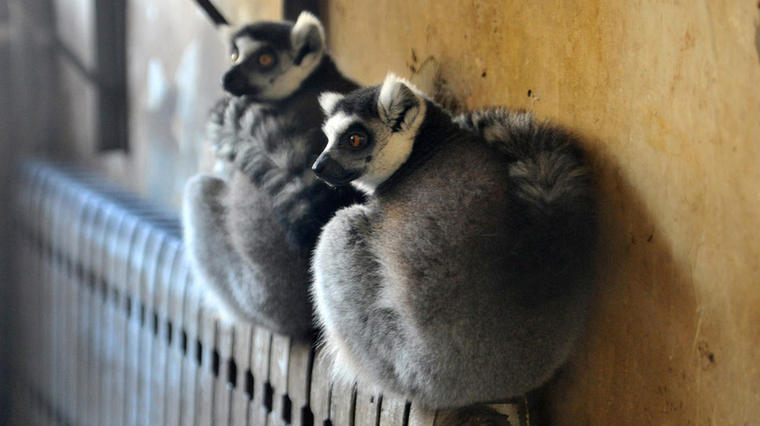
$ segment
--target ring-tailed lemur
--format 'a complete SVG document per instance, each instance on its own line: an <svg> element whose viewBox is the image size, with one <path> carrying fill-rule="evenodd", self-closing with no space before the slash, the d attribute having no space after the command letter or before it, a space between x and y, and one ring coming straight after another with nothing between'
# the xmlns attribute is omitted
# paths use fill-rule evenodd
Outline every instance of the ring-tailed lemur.
<svg viewBox="0 0 760 426"><path fill-rule="evenodd" d="M358 193L353 190L335 191L316 178L310 167L327 142L320 128L323 117L317 99L320 92L327 90L345 92L358 87L340 73L327 53L322 25L313 15L303 12L296 22L262 22L248 25L234 33L231 40L233 65L223 77L223 88L232 95L221 100L212 111L207 132L219 162L231 164L231 174L224 179L209 175L197 175L186 184L184 202L184 221L186 251L195 276L228 320L241 319L265 325L278 332L293 335L306 335L312 328L312 310L308 295L310 256L320 229L337 209L356 201Z"/></svg>
<svg viewBox="0 0 760 426"><path fill-rule="evenodd" d="M557 127L538 123L527 113L495 109L467 113L455 119L403 80L390 75L381 86L360 89L347 95L325 93L319 99L328 118L323 127L329 143L313 167L318 176L333 185L352 184L370 194L367 203L339 210L322 231L313 259L313 296L326 347L335 354L335 375L375 384L403 394L435 409L518 396L544 383L566 359L583 326L590 293L591 260L596 231L595 194L581 149L573 136Z"/></svg>

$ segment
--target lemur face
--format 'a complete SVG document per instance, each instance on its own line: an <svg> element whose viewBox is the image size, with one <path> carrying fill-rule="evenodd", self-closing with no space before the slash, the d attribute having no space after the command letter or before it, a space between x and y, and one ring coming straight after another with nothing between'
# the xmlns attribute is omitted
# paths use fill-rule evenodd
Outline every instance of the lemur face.
<svg viewBox="0 0 760 426"><path fill-rule="evenodd" d="M313 15L303 11L295 24L284 22L263 22L246 26L236 32L232 38L230 53L233 65L223 76L223 86L226 91L235 96L246 95L260 101L274 101L286 98L298 89L306 78L314 71L321 61L325 50L324 31L320 22Z"/></svg>
<svg viewBox="0 0 760 426"><path fill-rule="evenodd" d="M328 144L313 166L314 174L331 185L338 186L351 183L365 192L372 193L375 188L391 176L408 159L418 129L424 117L425 103L415 87L390 73L383 85L358 90L344 96L334 93L325 93L320 96L320 103L327 117L323 130L327 137Z"/></svg>

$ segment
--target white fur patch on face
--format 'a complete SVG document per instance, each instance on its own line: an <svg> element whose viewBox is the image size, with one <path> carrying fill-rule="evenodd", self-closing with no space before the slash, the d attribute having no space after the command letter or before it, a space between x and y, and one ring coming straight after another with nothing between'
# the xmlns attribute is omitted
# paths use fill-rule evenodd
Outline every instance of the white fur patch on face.
<svg viewBox="0 0 760 426"><path fill-rule="evenodd" d="M291 65L286 71L278 76L266 90L262 91L259 96L263 99L273 99L271 100L283 99L289 96L299 88L303 82L312 72L318 64L323 54L319 54L317 59L308 63L304 60L300 66Z"/></svg>
<svg viewBox="0 0 760 426"><path fill-rule="evenodd" d="M233 41L237 49L238 53L237 57L234 59L233 63L236 65L242 63L246 59L254 52L261 47L263 43L246 37L241 37Z"/></svg>
<svg viewBox="0 0 760 426"><path fill-rule="evenodd" d="M311 54L306 56L298 67L293 63L289 63L287 69L281 74L276 77L258 96L259 98L273 100L285 99L298 89L306 78L308 78L318 65L325 52L321 51L317 54Z"/></svg>
<svg viewBox="0 0 760 426"><path fill-rule="evenodd" d="M356 188L371 195L379 185L390 177L400 167L405 163L411 153L414 141L415 134L408 132L399 132L395 133L391 133L383 146L376 152L365 173L354 181L352 183Z"/></svg>
<svg viewBox="0 0 760 426"><path fill-rule="evenodd" d="M377 99L378 117L383 127L382 131L376 132L377 147L368 166L363 175L352 182L355 187L369 194L373 193L378 186L396 172L409 158L419 128L424 118L426 110L426 103L416 87L407 81L389 72L384 82Z"/></svg>
<svg viewBox="0 0 760 426"><path fill-rule="evenodd" d="M413 121L406 129L395 132L388 131L384 136L378 135L378 141L379 149L374 153L373 158L364 174L351 183L357 188L371 195L378 186L392 175L407 161L412 150L418 129L424 119L426 108L426 104L420 101L419 111Z"/></svg>
<svg viewBox="0 0 760 426"><path fill-rule="evenodd" d="M359 120L359 117L355 115L348 115L343 112L339 112L328 118L322 128L328 140L325 152L333 148L337 142L337 138L341 134L353 123Z"/></svg>

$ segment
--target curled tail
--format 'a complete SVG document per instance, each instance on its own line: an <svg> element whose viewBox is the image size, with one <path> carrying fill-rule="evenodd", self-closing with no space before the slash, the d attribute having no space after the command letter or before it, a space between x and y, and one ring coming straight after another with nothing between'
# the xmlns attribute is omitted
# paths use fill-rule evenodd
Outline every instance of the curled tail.
<svg viewBox="0 0 760 426"><path fill-rule="evenodd" d="M553 258L557 266L564 266L577 260L580 253L587 254L594 244L596 231L596 198L589 168L578 138L562 128L545 123L538 122L527 112L496 108L469 112L456 117L455 122L462 128L482 136L486 143L509 158L509 184L514 232L517 237L515 252L522 266L528 269L546 267L546 258Z"/></svg>

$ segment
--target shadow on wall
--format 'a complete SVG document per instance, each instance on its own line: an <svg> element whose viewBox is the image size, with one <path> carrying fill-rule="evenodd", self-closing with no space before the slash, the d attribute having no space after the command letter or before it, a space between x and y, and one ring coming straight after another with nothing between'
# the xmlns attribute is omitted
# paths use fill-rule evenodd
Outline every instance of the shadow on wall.
<svg viewBox="0 0 760 426"><path fill-rule="evenodd" d="M564 370L540 393L543 415L547 415L546 424L594 424L597 419L618 418L626 424L679 423L692 416L689 411L696 394L692 386L696 369L710 369L719 361L710 350L708 342L699 339L699 315L695 291L689 272L675 260L672 250L658 230L657 221L652 217L637 191L621 173L621 169L601 141L592 141L590 156L600 191L600 235L597 288L586 335L582 338L575 355ZM574 413L577 417L567 418L567 413ZM695 349L700 357L694 358Z"/></svg>

